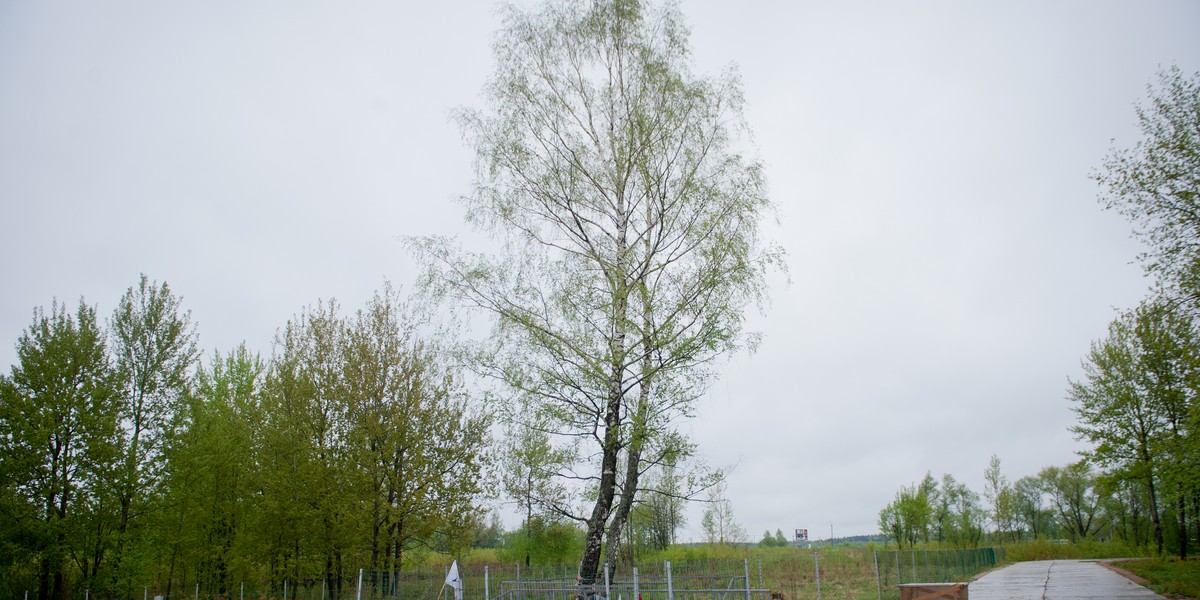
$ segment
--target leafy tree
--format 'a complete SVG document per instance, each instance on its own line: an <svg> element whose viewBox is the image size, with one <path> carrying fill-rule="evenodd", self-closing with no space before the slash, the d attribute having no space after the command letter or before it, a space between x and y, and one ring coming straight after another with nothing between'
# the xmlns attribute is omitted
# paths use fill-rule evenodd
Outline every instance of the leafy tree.
<svg viewBox="0 0 1200 600"><path fill-rule="evenodd" d="M879 517L879 523L880 531L886 538L890 538L896 542L897 548L901 548L906 538L906 528L901 511L899 493L896 499L881 509Z"/></svg>
<svg viewBox="0 0 1200 600"><path fill-rule="evenodd" d="M709 491L706 508L702 517L701 526L707 542L711 544L736 544L746 541L746 533L734 516L732 502L725 497L725 483L713 486Z"/></svg>
<svg viewBox="0 0 1200 600"><path fill-rule="evenodd" d="M505 542L502 550L496 553L501 560L514 562L521 561L525 555L529 555L533 566L567 565L572 563L582 550L584 539L584 532L568 520L547 515L536 516L526 525L517 530L505 533ZM532 531L524 531L527 527Z"/></svg>
<svg viewBox="0 0 1200 600"><path fill-rule="evenodd" d="M758 543L759 548L770 548L776 546L775 539L771 533L768 529L764 531L763 536Z"/></svg>
<svg viewBox="0 0 1200 600"><path fill-rule="evenodd" d="M301 313L279 335L275 359L267 378L263 400L264 425L259 448L263 508L257 535L264 543L273 577L295 581L311 578L345 581L348 557L379 569L398 570L415 545L453 552L469 547L478 510L473 502L479 490L489 421L469 408L467 397L435 345L418 336L422 315L401 301L389 285L363 308L349 318L341 316L335 303L322 303Z"/></svg>
<svg viewBox="0 0 1200 600"><path fill-rule="evenodd" d="M1101 513L1107 521L1107 525L1113 536L1134 546L1140 547L1148 544L1152 527L1147 515L1148 495L1142 482L1118 476L1114 473L1102 474L1096 480L1097 491L1101 502Z"/></svg>
<svg viewBox="0 0 1200 600"><path fill-rule="evenodd" d="M486 518L481 515L476 519L473 547L482 548L499 548L503 546L505 533L499 514L493 510Z"/></svg>
<svg viewBox="0 0 1200 600"><path fill-rule="evenodd" d="M784 547L790 545L780 529L777 529L774 535L768 530L764 530L764 535L758 543L759 547L765 548Z"/></svg>
<svg viewBox="0 0 1200 600"><path fill-rule="evenodd" d="M277 336L275 355L266 379L263 397L263 428L258 445L262 512L258 521L260 539L267 540L263 550L273 581L298 581L321 574L336 560L336 552L346 544L341 536L350 528L349 505L362 497L351 492L353 470L348 456L347 427L344 395L339 394L342 358L339 340L345 325L335 303L320 303L289 322Z"/></svg>
<svg viewBox="0 0 1200 600"><path fill-rule="evenodd" d="M508 384L517 396L536 399L556 421L559 432L588 442L597 461L587 479L592 508L574 517L586 525L587 539L579 570L584 585L596 581L603 544L618 544L655 440L670 432L679 417L691 416L694 400L711 376L709 362L753 339L743 334L743 309L763 297L766 271L781 255L760 241L759 221L770 206L764 192L760 164L734 152L744 130L738 79L732 73L711 80L691 73L686 30L674 5L659 7L632 0L549 2L533 13L506 7L505 27L495 43L496 73L486 90L493 109L488 113L465 111L459 116L479 159L476 188L466 199L470 220L500 238L506 253L500 258L465 255L434 239L421 246L431 259L431 282L448 297L493 313L498 322L496 344L480 363L481 371Z"/></svg>
<svg viewBox="0 0 1200 600"><path fill-rule="evenodd" d="M417 310L401 300L389 284L379 293L359 312L345 340L343 372L346 384L348 416L356 447L369 449L369 456L355 460L372 474L372 501L385 509L372 522L383 527L383 556L390 557L378 567L400 569L404 550L415 542L438 534L451 550L470 545L470 527L479 512L472 501L480 493L485 445L489 442L487 418L469 409L467 395L439 355L437 345L422 340L417 331L422 322Z"/></svg>
<svg viewBox="0 0 1200 600"><path fill-rule="evenodd" d="M195 581L223 596L232 592L234 584L251 574L253 548L248 525L255 516L257 481L254 441L261 419L261 404L266 364L243 344L227 354L213 353L209 366L200 368L193 394L188 398L184 429L168 449L169 469L165 483L168 508L159 517L153 541L168 552L158 560L167 562L167 580L172 581L179 572L195 573Z"/></svg>
<svg viewBox="0 0 1200 600"><path fill-rule="evenodd" d="M984 525L987 519L987 514L981 503L980 496L964 484L957 481L948 474L943 477L941 496L946 508L945 540L956 547L965 548L978 546L982 539Z"/></svg>
<svg viewBox="0 0 1200 600"><path fill-rule="evenodd" d="M898 547L907 542L911 548L919 541L928 538L928 532L932 511L926 487L913 485L902 487L893 501L880 512L879 522L881 531L896 541Z"/></svg>
<svg viewBox="0 0 1200 600"><path fill-rule="evenodd" d="M1160 499L1163 479L1167 477L1181 508L1196 488L1196 479L1191 470L1177 466L1197 465L1197 449L1186 423L1196 404L1194 383L1198 374L1195 336L1192 322L1165 302L1145 302L1135 310L1121 316L1110 325L1107 339L1094 343L1084 365L1084 380L1071 382L1070 397L1075 402L1079 423L1072 428L1076 435L1096 445L1084 455L1097 464L1111 469L1119 476L1138 480L1146 486L1156 548L1161 554L1163 546ZM1186 542L1180 545L1181 554L1186 554ZM1185 510L1179 510L1182 525Z"/></svg>
<svg viewBox="0 0 1200 600"><path fill-rule="evenodd" d="M984 476L985 484L984 496L991 507L991 519L994 524L997 536L1001 537L1006 533L1014 532L1015 510L1014 504L1015 502L1013 490L1007 479L1000 470L1001 462L998 456L993 455L990 460Z"/></svg>
<svg viewBox="0 0 1200 600"><path fill-rule="evenodd" d="M9 377L0 377L0 453L5 485L7 507L29 520L16 522L16 534L37 561L38 600L65 600L71 595L72 562L82 577L94 576L101 557L83 543L82 526L99 501L93 492L115 460L118 410L114 376L106 354L104 334L96 320L96 311L81 300L74 316L55 300L49 312L35 308L33 321L17 341L18 364L13 366Z"/></svg>
<svg viewBox="0 0 1200 600"><path fill-rule="evenodd" d="M1106 208L1116 210L1133 222L1136 234L1148 247L1142 257L1148 271L1155 276L1168 295L1183 300L1193 311L1200 308L1200 72L1187 79L1177 65L1158 72L1157 86L1147 86L1147 103L1137 108L1138 123L1143 137L1132 148L1114 149L1094 177L1103 190L1101 198Z"/></svg>
<svg viewBox="0 0 1200 600"><path fill-rule="evenodd" d="M537 410L523 402L517 414L509 417L508 435L503 446L501 483L507 496L517 503L524 513L523 529L528 537L525 542L526 552L524 562L527 567L531 565L534 528L532 524L534 518L546 514L559 518L569 513L567 508L568 494L559 477L563 469L568 468L573 461L573 450L557 447L552 443L545 420Z"/></svg>
<svg viewBox="0 0 1200 600"><path fill-rule="evenodd" d="M1099 498L1095 489L1095 480L1084 460L1064 467L1048 467L1039 472L1039 477L1044 481L1060 525L1067 530L1073 542L1084 539L1092 534L1099 507Z"/></svg>
<svg viewBox="0 0 1200 600"><path fill-rule="evenodd" d="M1162 434L1153 441L1157 452L1165 457L1158 469L1164 485L1164 497L1173 498L1179 532L1187 532L1188 501L1200 499L1200 438L1195 427L1195 416L1200 410L1200 404L1197 400L1197 388L1200 384L1200 341L1192 317L1168 302L1147 305L1139 312L1135 333L1143 349L1139 362L1144 366L1143 376L1147 382L1145 388L1164 425ZM1177 536L1179 558L1186 559L1188 551L1188 536L1184 533Z"/></svg>
<svg viewBox="0 0 1200 600"><path fill-rule="evenodd" d="M130 287L120 300L111 321L110 332L115 365L120 382L122 434L121 438L122 468L116 475L115 488L119 512L115 532L116 540L114 568L118 569L118 589L129 594L131 584L126 552L132 526L152 508L152 500L160 491L165 477L166 447L179 424L178 419L184 411L183 403L197 358L196 334L188 312L181 313L180 300L174 296L166 283L159 285L142 274L136 287Z"/></svg>
<svg viewBox="0 0 1200 600"><path fill-rule="evenodd" d="M1136 109L1141 138L1132 147L1114 148L1094 177L1102 188L1101 200L1107 208L1118 211L1133 223L1136 235L1147 245L1141 257L1147 272L1156 278L1158 298L1138 310L1136 332L1149 354L1164 358L1143 360L1142 368L1155 367L1145 376L1147 389L1155 392L1145 398L1166 426L1161 435L1146 426L1146 450L1138 462L1124 464L1123 473L1140 479L1148 492L1156 546L1161 553L1164 533L1159 514L1174 509L1177 530L1187 531L1189 510L1200 537L1200 474L1200 438L1195 406L1195 381L1184 383L1174 376L1159 382L1158 376L1187 369L1188 356L1196 351L1194 325L1185 322L1200 315L1200 91L1200 72L1187 77L1176 65L1158 72L1156 82L1147 87L1147 101ZM1187 534L1177 536L1180 556L1187 556Z"/></svg>
<svg viewBox="0 0 1200 600"><path fill-rule="evenodd" d="M645 499L642 503L646 510L652 541L650 545L654 549L663 550L676 543L678 530L686 523L685 509L687 500L690 496L693 486L689 484L681 470L671 459L659 464L657 475L650 478L648 484L643 489Z"/></svg>
<svg viewBox="0 0 1200 600"><path fill-rule="evenodd" d="M1013 492L1013 511L1015 522L1027 532L1030 538L1036 539L1039 535L1045 534L1050 516L1045 506L1045 489L1044 482L1035 475L1030 475L1018 479L1012 488Z"/></svg>
<svg viewBox="0 0 1200 600"><path fill-rule="evenodd" d="M779 547L787 547L789 544L789 542L782 532L782 530L777 528L775 535L775 545Z"/></svg>

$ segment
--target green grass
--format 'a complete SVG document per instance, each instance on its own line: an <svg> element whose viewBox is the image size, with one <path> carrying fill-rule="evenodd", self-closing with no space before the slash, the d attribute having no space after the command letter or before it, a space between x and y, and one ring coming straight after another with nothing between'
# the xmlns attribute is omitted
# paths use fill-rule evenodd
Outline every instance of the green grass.
<svg viewBox="0 0 1200 600"><path fill-rule="evenodd" d="M1016 562L1061 559L1092 559L1146 557L1151 550L1145 547L1140 548L1120 542L1099 542L1088 540L1073 544L1063 541L1040 538L1038 539L1004 545L1008 562Z"/></svg>
<svg viewBox="0 0 1200 600"><path fill-rule="evenodd" d="M1200 560L1193 559L1182 561L1177 558L1163 558L1159 559L1140 559L1120 562L1119 566L1132 572L1150 581L1153 589L1160 594L1189 598L1200 598Z"/></svg>

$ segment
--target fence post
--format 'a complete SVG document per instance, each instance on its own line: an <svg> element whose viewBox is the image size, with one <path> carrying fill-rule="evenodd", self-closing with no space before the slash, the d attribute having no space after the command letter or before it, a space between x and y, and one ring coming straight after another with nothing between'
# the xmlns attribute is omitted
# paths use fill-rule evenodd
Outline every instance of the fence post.
<svg viewBox="0 0 1200 600"><path fill-rule="evenodd" d="M877 596L878 600L882 600L882 595L880 577L878 558L877 550L873 551L873 555L875 574L877 585Z"/></svg>
<svg viewBox="0 0 1200 600"><path fill-rule="evenodd" d="M667 586L668 600L674 600L673 589L673 581L670 560L665 560L664 565L665 573L667 581Z"/></svg>
<svg viewBox="0 0 1200 600"><path fill-rule="evenodd" d="M144 600L148 600L148 586L144 586Z"/></svg>
<svg viewBox="0 0 1200 600"><path fill-rule="evenodd" d="M638 570L637 566L632 568L633 582L633 595L631 600L636 600L640 599L640 598Z"/></svg>
<svg viewBox="0 0 1200 600"><path fill-rule="evenodd" d="M817 589L817 600L821 600L822 595L821 592L821 584L819 562L819 553L814 552L814 565Z"/></svg>
<svg viewBox="0 0 1200 600"><path fill-rule="evenodd" d="M485 564L485 600L488 600L490 597L489 572L489 566Z"/></svg>
<svg viewBox="0 0 1200 600"><path fill-rule="evenodd" d="M756 556L758 567L759 585L759 589L765 589L764 585L763 576L763 571L761 555Z"/></svg>
<svg viewBox="0 0 1200 600"><path fill-rule="evenodd" d="M900 559L901 550L898 546L898 550L896 552L896 557L897 579L897 584L902 584L902 573Z"/></svg>
<svg viewBox="0 0 1200 600"><path fill-rule="evenodd" d="M363 570L361 567L360 570L357 587L357 595L356 593L357 600L362 600L362 590Z"/></svg>
<svg viewBox="0 0 1200 600"><path fill-rule="evenodd" d="M750 583L749 577L748 562L748 558L744 558L745 580L745 592L746 600L751 600Z"/></svg>
<svg viewBox="0 0 1200 600"><path fill-rule="evenodd" d="M605 593L606 600L609 599L611 594L610 589L610 566L607 562L604 565Z"/></svg>

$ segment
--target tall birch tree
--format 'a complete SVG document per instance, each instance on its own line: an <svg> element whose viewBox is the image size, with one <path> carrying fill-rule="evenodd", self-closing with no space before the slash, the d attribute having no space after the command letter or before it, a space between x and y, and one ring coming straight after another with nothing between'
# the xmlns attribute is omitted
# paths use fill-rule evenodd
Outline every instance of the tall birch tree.
<svg viewBox="0 0 1200 600"><path fill-rule="evenodd" d="M655 441L674 431L680 418L691 416L695 399L712 376L709 365L716 358L756 340L744 331L744 309L764 301L766 271L783 262L780 250L763 242L759 225L770 210L759 162L742 154L748 131L743 120L740 81L733 70L712 78L693 74L687 32L676 6L628 0L601 0L585 3L554 0L527 12L509 5L503 9L504 25L494 44L496 70L486 89L488 110L462 110L457 116L478 159L474 190L464 198L470 222L492 235L503 250L497 254L467 254L446 240L423 240L413 244L429 258L431 289L496 317L493 344L477 363L482 373L504 382L515 396L533 398L539 411L555 424L553 435L567 443L582 442L591 462L570 475L591 501L573 515L586 529L579 576L585 586L596 582L603 544L616 544L637 494L647 454L675 451Z"/></svg>

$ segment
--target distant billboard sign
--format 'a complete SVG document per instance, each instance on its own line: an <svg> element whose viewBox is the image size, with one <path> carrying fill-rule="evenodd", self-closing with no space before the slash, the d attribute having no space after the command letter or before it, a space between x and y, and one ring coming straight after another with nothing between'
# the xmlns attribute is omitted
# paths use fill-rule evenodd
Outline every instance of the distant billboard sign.
<svg viewBox="0 0 1200 600"><path fill-rule="evenodd" d="M795 531L795 541L809 541L808 533L808 529L804 529L796 528Z"/></svg>

